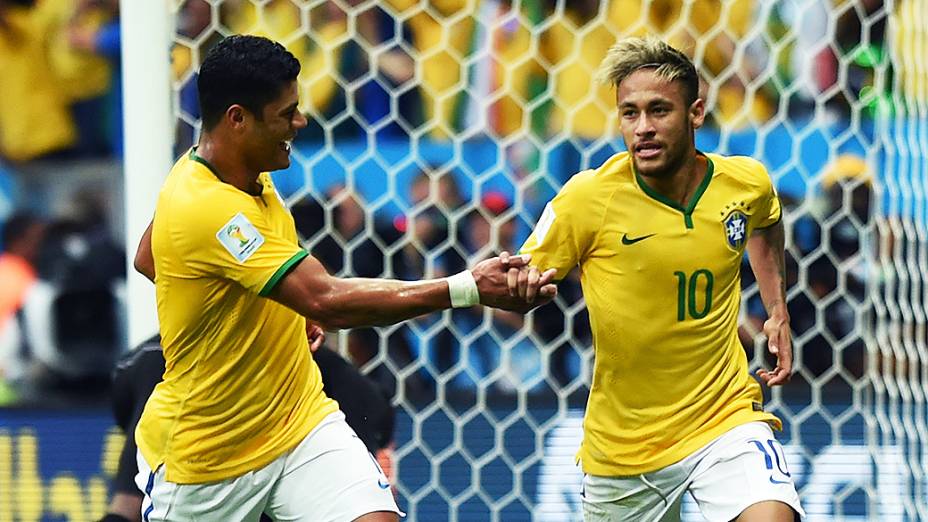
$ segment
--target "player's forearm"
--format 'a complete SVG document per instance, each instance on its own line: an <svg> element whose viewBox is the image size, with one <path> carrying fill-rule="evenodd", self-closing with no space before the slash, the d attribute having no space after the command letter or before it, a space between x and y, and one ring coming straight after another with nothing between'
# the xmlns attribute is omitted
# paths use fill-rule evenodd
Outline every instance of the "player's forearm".
<svg viewBox="0 0 928 522"><path fill-rule="evenodd" d="M443 279L414 282L383 279L353 278L341 279L330 275L316 258L308 256L284 278L271 294L271 298L287 306L328 330L345 329L366 326L378 326L396 323L421 315L451 307L451 301L448 282Z"/></svg>
<svg viewBox="0 0 928 522"><path fill-rule="evenodd" d="M747 247L750 263L758 285L762 301L769 316L782 315L788 317L788 311L786 305L786 282L784 248L784 229L781 221L773 226L756 231L747 242Z"/></svg>
<svg viewBox="0 0 928 522"><path fill-rule="evenodd" d="M367 326L383 326L393 324L426 314L450 308L451 304L448 283L442 279L412 282L382 279L352 278L348 279L337 279L330 292L323 296L316 305L316 315L321 315L324 327L332 329L343 329Z"/></svg>

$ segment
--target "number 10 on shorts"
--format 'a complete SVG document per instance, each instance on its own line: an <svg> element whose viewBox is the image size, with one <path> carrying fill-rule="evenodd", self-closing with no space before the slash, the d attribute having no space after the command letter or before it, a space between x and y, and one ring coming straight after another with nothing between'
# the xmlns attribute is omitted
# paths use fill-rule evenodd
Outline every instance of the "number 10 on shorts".
<svg viewBox="0 0 928 522"><path fill-rule="evenodd" d="M774 484L786 484L791 482L791 475L788 469L784 452L782 447L779 442L773 439L767 439L766 441L754 440L747 441L756 447L764 455L766 469L771 472L769 481Z"/></svg>

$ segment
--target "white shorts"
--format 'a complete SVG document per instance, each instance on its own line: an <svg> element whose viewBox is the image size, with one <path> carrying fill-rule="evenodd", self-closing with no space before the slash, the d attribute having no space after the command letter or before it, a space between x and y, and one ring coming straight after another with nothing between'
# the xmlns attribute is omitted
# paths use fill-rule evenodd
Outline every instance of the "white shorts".
<svg viewBox="0 0 928 522"><path fill-rule="evenodd" d="M789 505L800 515L805 516L787 466L782 446L777 442L769 425L763 422L753 422L733 428L683 460L654 472L628 477L606 477L585 475L583 479L582 499L585 522L641 521L646 522L675 522L681 519L680 509L684 494L689 491L704 517L711 522L733 520L748 507L761 501L779 501Z"/></svg>
<svg viewBox="0 0 928 522"><path fill-rule="evenodd" d="M166 480L163 465L153 472L138 453L139 472L134 482L145 494L142 506L143 522L165 521L189 522L198 521L257 521L263 512L278 522L349 522L367 513L387 511L406 516L398 508L389 483L376 461L345 420L344 414L339 411L329 415L294 449L282 455L265 467L231 479L205 484L176 484Z"/></svg>

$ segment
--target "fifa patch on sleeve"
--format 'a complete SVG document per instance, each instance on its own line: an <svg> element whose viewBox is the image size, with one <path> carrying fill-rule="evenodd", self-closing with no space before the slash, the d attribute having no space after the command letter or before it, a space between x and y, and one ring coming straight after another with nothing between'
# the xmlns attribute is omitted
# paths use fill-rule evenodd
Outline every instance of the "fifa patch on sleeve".
<svg viewBox="0 0 928 522"><path fill-rule="evenodd" d="M229 253L240 263L244 263L264 242L264 238L259 232L242 213L238 213L217 232L216 237Z"/></svg>
<svg viewBox="0 0 928 522"><path fill-rule="evenodd" d="M544 239L548 232L556 217L556 215L551 203L548 202L534 230L535 235L537 242L539 245L543 243Z"/></svg>

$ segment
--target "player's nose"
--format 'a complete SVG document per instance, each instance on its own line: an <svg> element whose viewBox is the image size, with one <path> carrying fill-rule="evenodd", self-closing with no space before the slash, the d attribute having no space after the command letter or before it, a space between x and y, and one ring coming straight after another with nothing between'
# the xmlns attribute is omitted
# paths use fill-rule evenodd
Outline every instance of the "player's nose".
<svg viewBox="0 0 928 522"><path fill-rule="evenodd" d="M636 135L647 135L653 133L653 126L643 110L639 115L634 128Z"/></svg>
<svg viewBox="0 0 928 522"><path fill-rule="evenodd" d="M299 111L294 114L293 127L298 130L305 128L308 124L308 119L306 115Z"/></svg>

